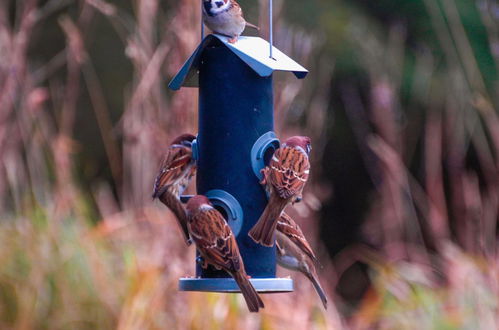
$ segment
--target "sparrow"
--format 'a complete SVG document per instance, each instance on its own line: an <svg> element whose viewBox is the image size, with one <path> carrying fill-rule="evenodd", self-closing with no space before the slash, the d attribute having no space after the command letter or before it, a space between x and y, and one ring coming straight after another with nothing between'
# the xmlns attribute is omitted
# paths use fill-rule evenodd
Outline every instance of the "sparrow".
<svg viewBox="0 0 499 330"><path fill-rule="evenodd" d="M203 0L203 23L214 32L229 37L229 43L235 43L244 30L246 26L254 28L258 30L258 27L245 21L241 7L235 0Z"/></svg>
<svg viewBox="0 0 499 330"><path fill-rule="evenodd" d="M238 285L250 311L251 312L258 312L260 308L264 308L264 304L248 278L245 269L234 234L220 212L215 209L209 201L207 197L203 195L196 195L189 200L187 204L188 228L191 236L202 258L201 267L206 268L209 264L218 269L222 269L230 274L234 279Z"/></svg>
<svg viewBox="0 0 499 330"><path fill-rule="evenodd" d="M187 245L190 245L191 243L187 226L187 218L185 210L180 200L180 196L187 187L196 170L195 162L192 156L192 151L191 146L195 136L191 134L182 134L172 141L163 158L155 181L152 195L153 199L157 198L173 212L181 229Z"/></svg>
<svg viewBox="0 0 499 330"><path fill-rule="evenodd" d="M317 259L312 249L303 234L299 226L295 223L293 219L283 212L277 222L276 231L277 261L280 266L294 271L298 271L305 275L312 283L323 304L324 308L327 309L327 298L318 280L315 265Z"/></svg>
<svg viewBox="0 0 499 330"><path fill-rule="evenodd" d="M269 195L269 201L258 221L253 227L248 234L255 242L267 246L273 246L274 242L273 238L278 219L282 212L288 204L293 203L301 199L301 195L308 178L310 170L309 155L311 148L311 138L303 136L294 136L287 139L283 145L275 151L270 161L269 165L262 170L263 175L263 179L260 183L266 187L266 190Z"/></svg>

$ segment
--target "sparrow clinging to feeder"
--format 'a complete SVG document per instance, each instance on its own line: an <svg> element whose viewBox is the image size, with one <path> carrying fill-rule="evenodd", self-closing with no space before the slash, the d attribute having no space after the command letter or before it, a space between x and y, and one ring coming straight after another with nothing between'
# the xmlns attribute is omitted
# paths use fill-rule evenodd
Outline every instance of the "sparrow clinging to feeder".
<svg viewBox="0 0 499 330"><path fill-rule="evenodd" d="M220 212L215 209L209 201L207 197L202 195L198 195L191 198L187 204L188 226L191 236L203 260L202 268L206 268L209 263L217 269L222 269L229 273L234 279L238 285L250 311L255 312L264 307L263 302L249 280L247 275L245 269L234 234Z"/></svg>
<svg viewBox="0 0 499 330"><path fill-rule="evenodd" d="M312 283L323 304L324 308L327 309L327 298L318 280L315 265L317 259L313 251L302 232L299 226L295 223L293 219L283 212L277 222L276 231L277 261L280 266L294 271L298 271L305 275Z"/></svg>
<svg viewBox="0 0 499 330"><path fill-rule="evenodd" d="M195 162L192 156L192 150L191 146L195 136L191 134L182 134L173 140L162 160L154 185L153 193L152 197L160 199L162 203L166 205L175 215L178 223L181 229L187 244L190 245L191 243L187 226L187 216L183 205L180 200L180 196L187 187L192 177L195 173L196 167Z"/></svg>
<svg viewBox="0 0 499 330"><path fill-rule="evenodd" d="M203 23L214 32L229 37L229 43L235 43L247 25L252 28L259 29L258 27L245 21L241 7L235 0L203 0Z"/></svg>
<svg viewBox="0 0 499 330"><path fill-rule="evenodd" d="M256 242L266 246L274 246L273 238L278 219L282 212L289 203L293 203L300 199L303 189L308 178L310 169L309 156L311 149L311 138L303 136L294 136L287 139L281 147L276 150L270 161L269 165L262 170L264 178L261 183L265 185L270 196L269 201L258 221L250 231L249 236Z"/></svg>

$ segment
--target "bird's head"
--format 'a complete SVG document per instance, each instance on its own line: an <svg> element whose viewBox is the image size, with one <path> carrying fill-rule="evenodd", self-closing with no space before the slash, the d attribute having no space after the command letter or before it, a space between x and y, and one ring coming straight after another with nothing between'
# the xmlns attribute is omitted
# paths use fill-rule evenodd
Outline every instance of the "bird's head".
<svg viewBox="0 0 499 330"><path fill-rule="evenodd" d="M171 144L174 145L182 145L187 147L190 148L192 147L192 141L196 139L197 138L193 135L188 133L184 133L186 134L183 134L174 139Z"/></svg>
<svg viewBox="0 0 499 330"><path fill-rule="evenodd" d="M205 12L210 16L214 16L229 9L231 5L231 0L203 0L203 7Z"/></svg>
<svg viewBox="0 0 499 330"><path fill-rule="evenodd" d="M309 155L312 149L311 143L311 139L309 137L305 136L292 136L285 141L284 145L290 147L296 148L297 147L302 148L304 152L305 151L307 155Z"/></svg>
<svg viewBox="0 0 499 330"><path fill-rule="evenodd" d="M201 211L199 210L209 209L213 208L213 207L209 200L206 196L202 195L198 195L191 197L187 203L186 209L187 209L188 214L196 214L194 213Z"/></svg>

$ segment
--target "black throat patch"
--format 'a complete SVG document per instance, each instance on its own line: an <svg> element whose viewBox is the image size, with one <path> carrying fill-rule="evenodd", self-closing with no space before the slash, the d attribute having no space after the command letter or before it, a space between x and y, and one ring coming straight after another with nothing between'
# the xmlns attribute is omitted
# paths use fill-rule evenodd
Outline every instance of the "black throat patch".
<svg viewBox="0 0 499 330"><path fill-rule="evenodd" d="M233 7L233 3L231 2L229 6L224 10L215 14L211 12L212 6L212 2L210 1L203 1L203 5L205 12L208 16L213 17L220 14L224 13L228 11ZM224 2L222 1L216 1L219 2ZM221 7L221 5L217 7Z"/></svg>

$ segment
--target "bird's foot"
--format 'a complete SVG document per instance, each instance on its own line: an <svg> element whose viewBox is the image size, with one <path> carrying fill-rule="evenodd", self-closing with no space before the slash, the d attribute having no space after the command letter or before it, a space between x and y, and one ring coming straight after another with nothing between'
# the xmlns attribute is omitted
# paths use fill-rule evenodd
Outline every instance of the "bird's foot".
<svg viewBox="0 0 499 330"><path fill-rule="evenodd" d="M276 243L276 248L277 252L280 256L284 256L285 255L285 251L284 248L281 247L277 241Z"/></svg>
<svg viewBox="0 0 499 330"><path fill-rule="evenodd" d="M266 185L267 183L267 168L264 168L260 170L261 175L262 173L262 178L260 182L261 185Z"/></svg>

